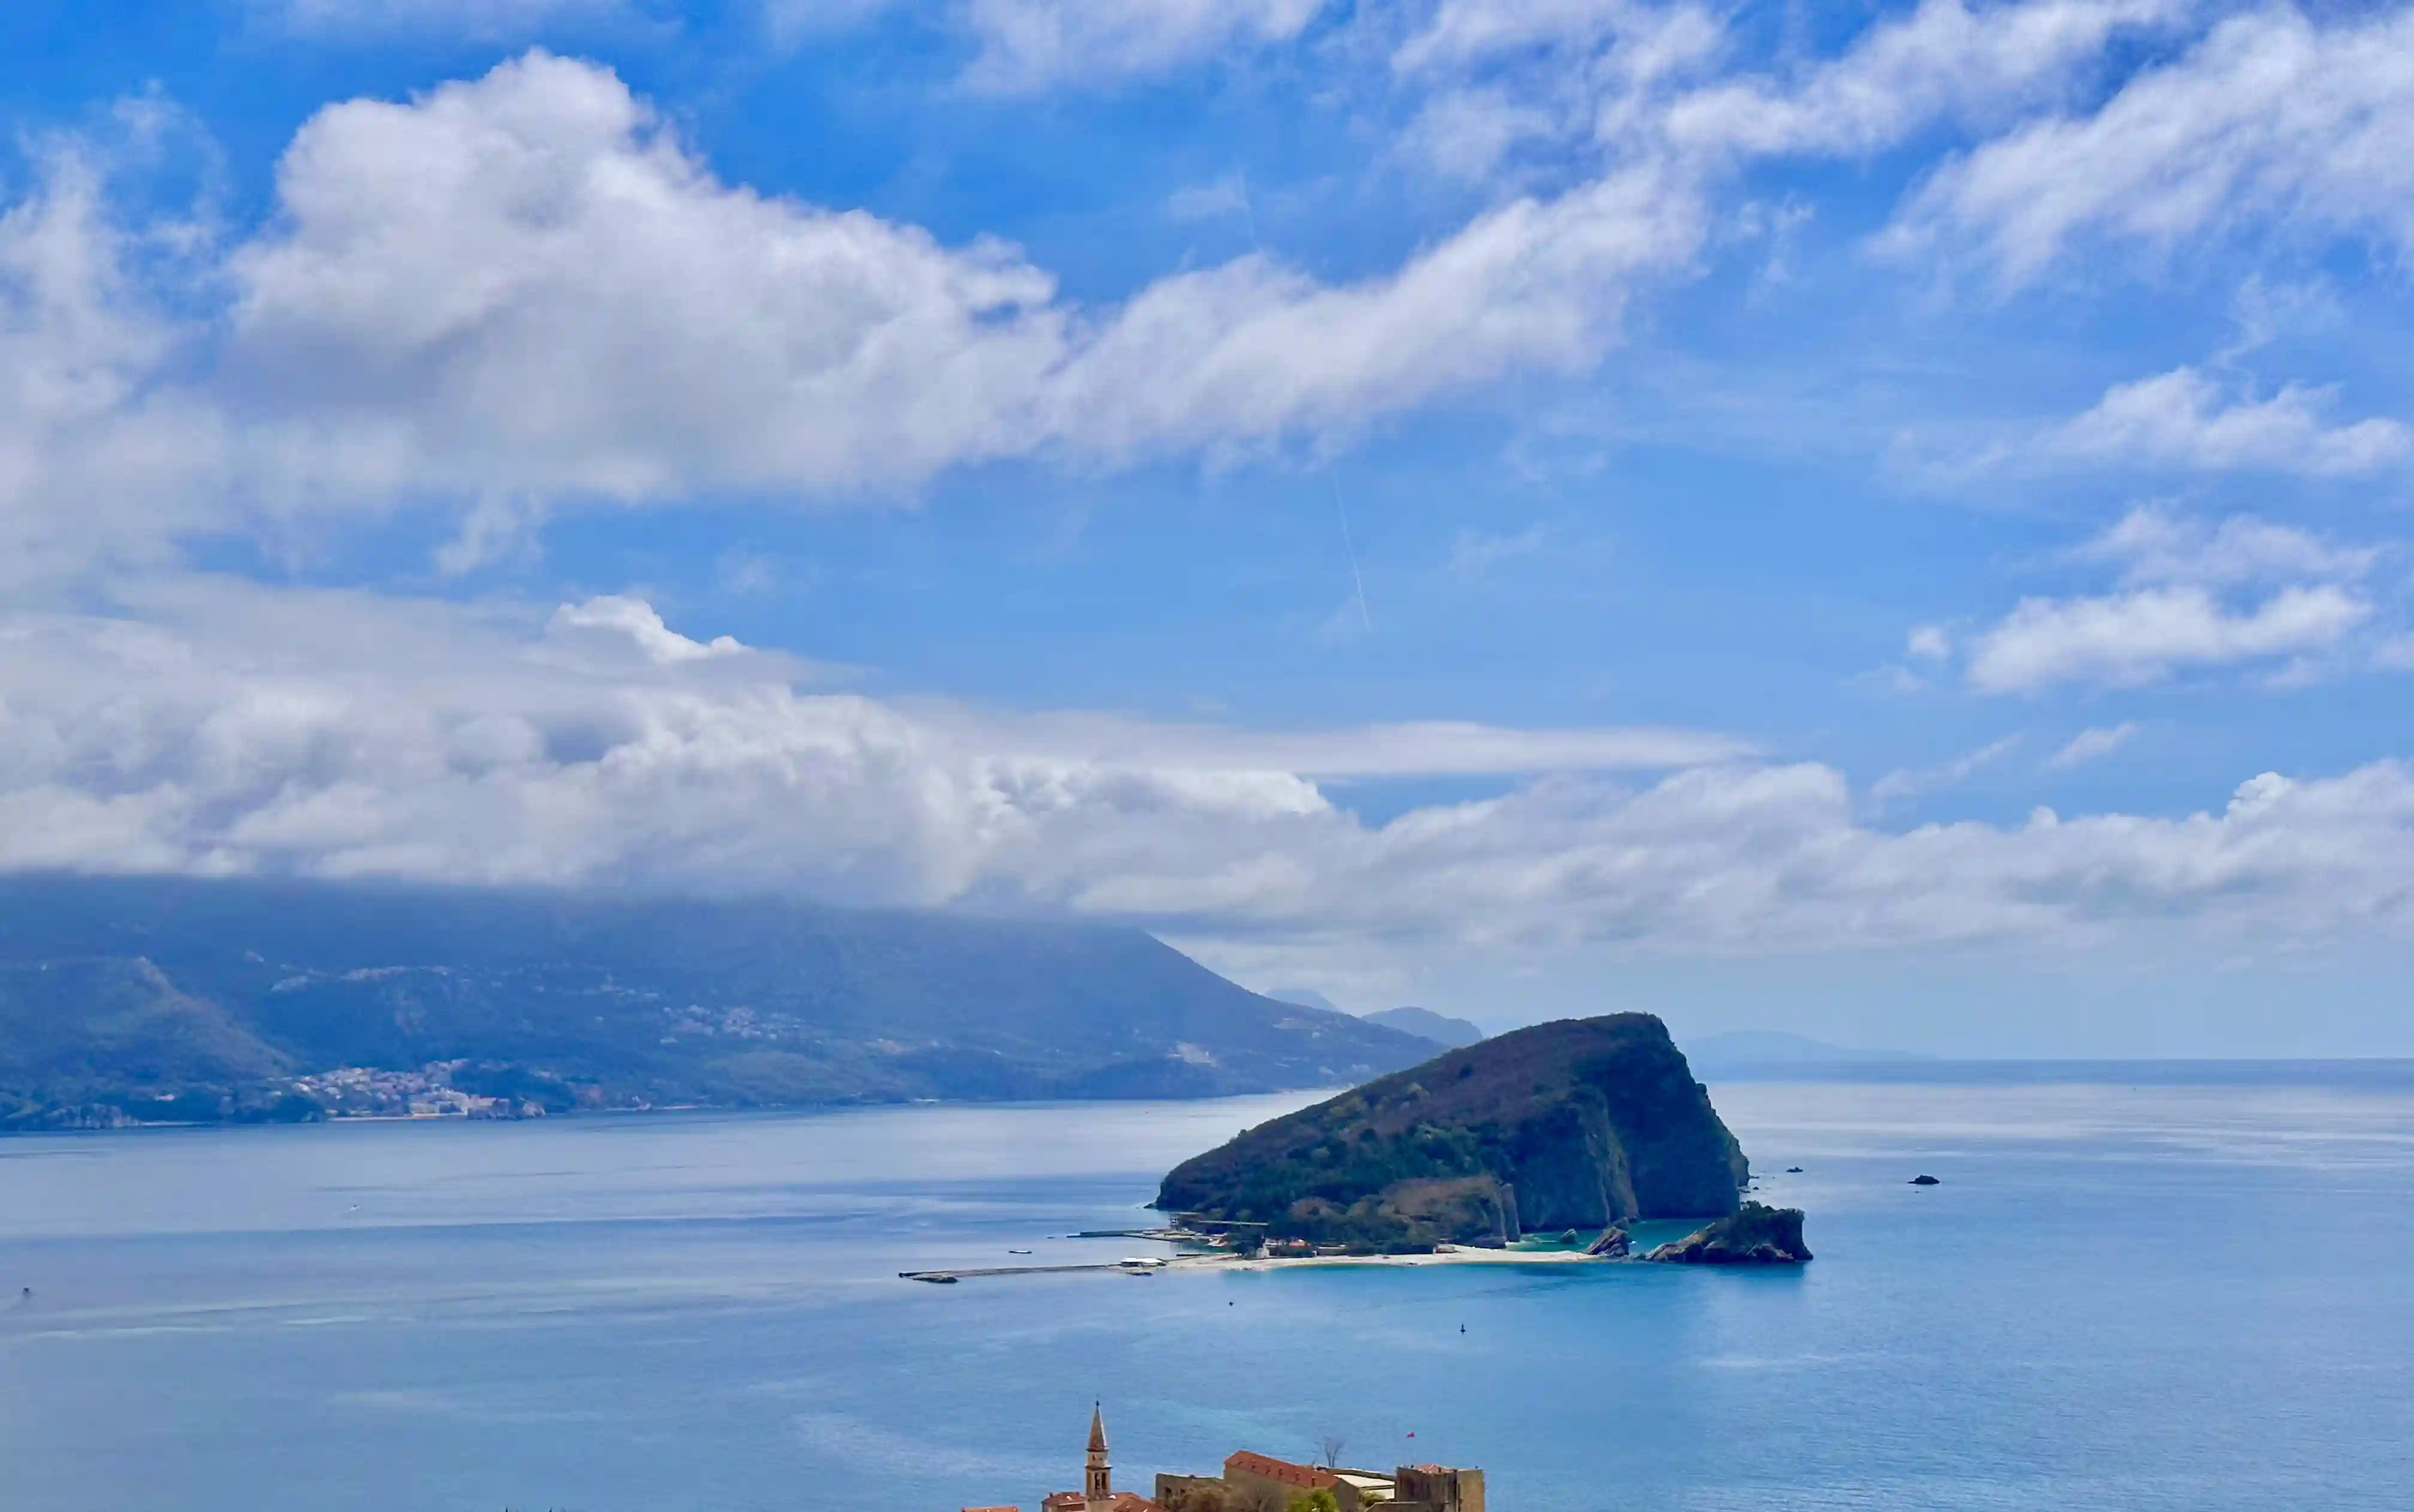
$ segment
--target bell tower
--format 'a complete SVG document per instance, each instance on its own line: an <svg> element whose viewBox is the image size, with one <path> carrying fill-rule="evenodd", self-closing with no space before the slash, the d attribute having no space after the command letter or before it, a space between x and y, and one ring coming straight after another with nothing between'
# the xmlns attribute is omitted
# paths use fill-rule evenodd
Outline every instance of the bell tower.
<svg viewBox="0 0 2414 1512"><path fill-rule="evenodd" d="M1089 1508L1099 1508L1112 1500L1108 1443L1100 1408L1095 1404L1087 1448L1084 1491L1084 1499Z"/></svg>

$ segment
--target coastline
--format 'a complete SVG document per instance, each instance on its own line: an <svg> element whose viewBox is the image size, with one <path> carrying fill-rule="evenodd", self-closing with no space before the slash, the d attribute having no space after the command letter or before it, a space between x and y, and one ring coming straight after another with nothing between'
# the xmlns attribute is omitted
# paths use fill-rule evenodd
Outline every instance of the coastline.
<svg viewBox="0 0 2414 1512"><path fill-rule="evenodd" d="M1615 1265L1634 1263L1632 1257L1595 1255L1574 1249L1527 1250L1461 1247L1428 1252L1388 1254L1352 1254L1267 1256L1211 1253L1190 1253L1136 1263L1131 1261L1008 1266L965 1267L898 1272L900 1279L948 1285L964 1280L1081 1272L1145 1277L1172 1272L1261 1271L1298 1267L1348 1266L1413 1267L1454 1265Z"/></svg>

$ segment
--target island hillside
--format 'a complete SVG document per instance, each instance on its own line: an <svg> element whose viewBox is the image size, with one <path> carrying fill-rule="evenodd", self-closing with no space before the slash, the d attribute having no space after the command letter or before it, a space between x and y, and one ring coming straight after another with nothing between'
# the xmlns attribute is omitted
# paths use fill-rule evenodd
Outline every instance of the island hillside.
<svg viewBox="0 0 2414 1512"><path fill-rule="evenodd" d="M1372 1250L1414 1250L1443 1242L1504 1243L1527 1230L1595 1230L1631 1218L1718 1217L1736 1212L1748 1173L1745 1158L1659 1019L1650 1014L1628 1013L1541 1025L1463 1047L1253 1130L1175 1168L1163 1181L1155 1206L1205 1220L1266 1224L1271 1235Z"/></svg>
<svg viewBox="0 0 2414 1512"><path fill-rule="evenodd" d="M702 899L576 891L21 875L0 878L0 1128L261 1119L472 1107L517 1114L680 1103L739 1107L900 1100L1192 1097L1334 1085L1416 1063L1433 1044L1338 1012L1277 1002L1243 989L1134 928L919 912L852 910L785 899Z"/></svg>

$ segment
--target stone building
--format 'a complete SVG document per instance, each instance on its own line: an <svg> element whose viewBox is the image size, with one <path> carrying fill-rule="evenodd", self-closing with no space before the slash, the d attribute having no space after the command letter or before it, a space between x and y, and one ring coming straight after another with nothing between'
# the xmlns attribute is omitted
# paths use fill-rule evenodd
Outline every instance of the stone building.
<svg viewBox="0 0 2414 1512"><path fill-rule="evenodd" d="M1242 1449L1227 1457L1221 1475L1157 1475L1155 1498L1114 1490L1109 1447L1101 1409L1094 1405L1081 1490L1054 1492L1041 1499L1040 1512L1285 1512L1293 1501L1320 1490L1330 1493L1341 1512L1486 1512L1483 1471L1427 1464L1400 1466L1393 1473L1299 1463ZM1019 1512L1015 1507L967 1508L962 1512Z"/></svg>
<svg viewBox="0 0 2414 1512"><path fill-rule="evenodd" d="M1392 1512L1485 1512L1483 1473L1479 1469L1453 1469L1432 1464L1399 1466L1395 1472Z"/></svg>
<svg viewBox="0 0 2414 1512"><path fill-rule="evenodd" d="M1229 1456L1220 1477L1159 1474L1155 1480L1155 1500L1170 1512L1282 1512L1295 1500L1322 1490L1345 1512L1485 1512L1483 1471L1429 1465L1400 1466L1393 1473L1292 1462L1245 1450Z"/></svg>

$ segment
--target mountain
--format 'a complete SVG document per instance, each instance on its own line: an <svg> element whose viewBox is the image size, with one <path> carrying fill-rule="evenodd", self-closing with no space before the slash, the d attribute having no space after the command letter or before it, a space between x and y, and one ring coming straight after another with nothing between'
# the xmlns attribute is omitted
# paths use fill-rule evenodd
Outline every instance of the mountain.
<svg viewBox="0 0 2414 1512"><path fill-rule="evenodd" d="M828 907L786 900L710 901L522 890L450 890L350 884L19 876L0 879L0 1125L315 1116L332 1098L327 1072L357 1067L417 1076L377 1085L434 1087L559 1110L691 1103L757 1106L940 1099L1186 1097L1343 1084L1416 1062L1428 1043L1347 1015L1273 1001L1230 983L1148 936L1127 928Z"/></svg>
<svg viewBox="0 0 2414 1512"><path fill-rule="evenodd" d="M1632 1217L1719 1217L1735 1211L1749 1171L1742 1154L1658 1017L1625 1013L1541 1025L1461 1048L1258 1128L1174 1169L1162 1182L1157 1207L1214 1220L1268 1223L1272 1235L1380 1250L1415 1249L1443 1240L1505 1242L1525 1230L1594 1229Z"/></svg>
<svg viewBox="0 0 2414 1512"><path fill-rule="evenodd" d="M1279 1001L1337 1012L1342 1010L1327 996L1316 989L1301 987L1285 987L1272 990L1265 995Z"/></svg>
<svg viewBox="0 0 2414 1512"><path fill-rule="evenodd" d="M1401 1007L1364 1014L1365 1021L1416 1036L1445 1047L1456 1048L1480 1042L1485 1036L1477 1025L1467 1020L1446 1016L1420 1007Z"/></svg>

